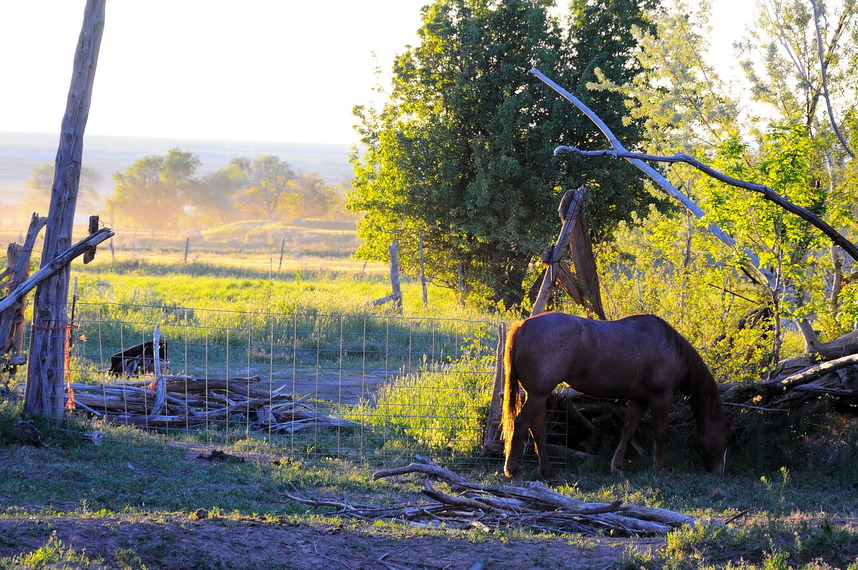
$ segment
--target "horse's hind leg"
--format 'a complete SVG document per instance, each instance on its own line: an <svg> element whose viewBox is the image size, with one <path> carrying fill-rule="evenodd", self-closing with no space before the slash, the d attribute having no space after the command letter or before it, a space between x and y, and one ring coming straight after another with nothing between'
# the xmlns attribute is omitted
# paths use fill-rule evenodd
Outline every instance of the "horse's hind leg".
<svg viewBox="0 0 858 570"><path fill-rule="evenodd" d="M546 410L546 401L543 401L536 416L531 424L530 431L538 457L540 474L544 478L549 480L556 478L556 473L549 459L546 444L545 426Z"/></svg>
<svg viewBox="0 0 858 570"><path fill-rule="evenodd" d="M619 443L611 462L611 473L614 475L623 475L623 465L628 446L631 440L634 436L641 419L646 409L646 405L632 400L629 400L627 405L624 424L622 429Z"/></svg>
<svg viewBox="0 0 858 570"><path fill-rule="evenodd" d="M528 430L532 430L534 423L540 415L540 410L544 419L546 401L546 397L533 397L529 394L515 419L513 434L508 449L504 470L507 477L521 479L519 467L520 458L523 451ZM540 457L540 470L542 470L542 461ZM537 451L545 446L537 446ZM537 428L538 433L542 428Z"/></svg>

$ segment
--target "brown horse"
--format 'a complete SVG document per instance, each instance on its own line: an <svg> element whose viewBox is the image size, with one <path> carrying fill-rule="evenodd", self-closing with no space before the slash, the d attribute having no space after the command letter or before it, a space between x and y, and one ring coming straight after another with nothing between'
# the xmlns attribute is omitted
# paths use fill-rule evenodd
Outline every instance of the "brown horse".
<svg viewBox="0 0 858 570"><path fill-rule="evenodd" d="M714 379L702 359L690 343L662 319L652 315L638 315L615 321L596 321L559 313L544 313L522 321L511 328L505 350L505 381L502 428L505 445L505 475L520 479L519 461L529 429L538 453L540 475L546 478L556 477L545 450L544 422L547 398L559 383L564 382L582 393L596 397L629 400L619 444L611 462L612 474L621 474L626 450L647 407L651 408L654 431L654 463L656 469L666 470L666 439L667 417L677 392L684 394L694 414L705 469L723 476L728 426ZM526 394L524 405L519 404L519 384Z"/></svg>

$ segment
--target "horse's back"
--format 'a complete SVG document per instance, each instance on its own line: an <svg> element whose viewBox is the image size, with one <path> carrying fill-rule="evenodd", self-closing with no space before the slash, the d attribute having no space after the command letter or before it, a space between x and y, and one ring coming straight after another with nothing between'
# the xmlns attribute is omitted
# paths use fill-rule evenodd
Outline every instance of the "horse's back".
<svg viewBox="0 0 858 570"><path fill-rule="evenodd" d="M597 321L560 313L544 313L525 320L519 328L515 359L519 379L525 389L530 385L551 390L561 382L566 382L579 391L597 397L645 399L654 392L665 390L676 390L686 373L684 364L676 358L675 333L664 321L653 315L636 315L613 321Z"/></svg>

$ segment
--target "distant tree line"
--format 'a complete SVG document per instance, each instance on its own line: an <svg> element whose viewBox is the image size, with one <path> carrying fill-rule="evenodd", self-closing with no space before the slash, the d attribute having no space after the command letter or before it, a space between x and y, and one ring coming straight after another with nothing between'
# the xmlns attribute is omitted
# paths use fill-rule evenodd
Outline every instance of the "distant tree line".
<svg viewBox="0 0 858 570"><path fill-rule="evenodd" d="M243 219L263 220L275 222L299 218L334 219L352 216L345 211L344 189L327 184L317 173L307 174L296 170L286 161L276 156L264 156L258 159L233 158L226 167L212 173L198 176L197 172L201 165L199 157L193 153L172 147L166 154L142 157L123 172L114 173L114 191L103 208L117 225L125 228L162 229L172 230L215 226ZM54 167L45 165L34 170L29 183L32 190L25 199L25 203L36 208L49 199ZM87 168L83 168L80 185L81 205L92 211L101 210L94 189L99 179L98 174Z"/></svg>

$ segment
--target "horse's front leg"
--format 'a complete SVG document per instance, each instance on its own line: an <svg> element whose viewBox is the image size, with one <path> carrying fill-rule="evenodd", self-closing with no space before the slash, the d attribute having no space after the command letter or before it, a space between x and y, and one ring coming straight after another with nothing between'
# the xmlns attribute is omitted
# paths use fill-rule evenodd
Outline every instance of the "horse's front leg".
<svg viewBox="0 0 858 570"><path fill-rule="evenodd" d="M619 443L611 462L611 473L614 475L623 475L623 465L628 446L631 440L634 436L642 417L646 409L646 404L641 403L633 400L629 400L627 405L624 424L622 429Z"/></svg>
<svg viewBox="0 0 858 570"><path fill-rule="evenodd" d="M671 391L666 393L651 399L650 404L653 426L654 462L654 466L656 470L663 471L667 470L666 448L667 436L667 426L668 416L672 406L675 395Z"/></svg>
<svg viewBox="0 0 858 570"><path fill-rule="evenodd" d="M541 413L544 419L546 398L532 397L528 395L515 420L512 438L507 447L507 453L504 470L506 476L517 480L522 479L519 468L520 458L523 451L528 431L530 430ZM542 463L540 457L540 470L542 470ZM541 447L537 445L537 453Z"/></svg>

